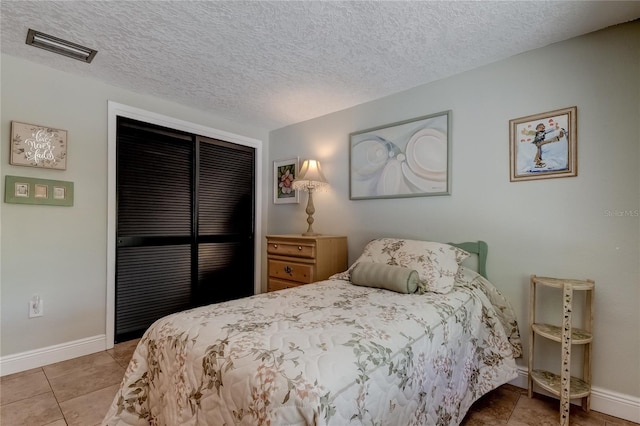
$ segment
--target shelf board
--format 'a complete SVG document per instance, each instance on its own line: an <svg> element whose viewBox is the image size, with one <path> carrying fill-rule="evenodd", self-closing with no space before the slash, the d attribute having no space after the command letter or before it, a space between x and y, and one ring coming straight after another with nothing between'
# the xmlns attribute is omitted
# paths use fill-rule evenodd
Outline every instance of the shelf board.
<svg viewBox="0 0 640 426"><path fill-rule="evenodd" d="M562 328L554 325L541 323L535 323L531 326L534 332L539 335L557 342L561 342L562 332ZM577 345L591 343L593 338L592 334L588 331L583 329L572 327L571 334L572 343Z"/></svg>
<svg viewBox="0 0 640 426"><path fill-rule="evenodd" d="M543 370L533 370L531 374L533 382L540 386L540 387L558 397L560 396L561 390L561 378L559 375ZM587 397L591 391L590 385L583 380L572 376L570 379L570 399Z"/></svg>
<svg viewBox="0 0 640 426"><path fill-rule="evenodd" d="M570 284L574 290L592 290L594 287L594 281L590 280L585 280L565 279L545 277L540 277L536 276L534 279L535 283L547 286L558 288L563 288L565 283Z"/></svg>

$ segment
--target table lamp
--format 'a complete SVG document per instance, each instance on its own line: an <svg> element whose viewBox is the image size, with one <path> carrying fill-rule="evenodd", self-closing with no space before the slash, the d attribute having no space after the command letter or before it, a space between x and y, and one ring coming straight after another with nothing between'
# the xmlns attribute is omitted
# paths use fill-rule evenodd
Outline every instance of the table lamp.
<svg viewBox="0 0 640 426"><path fill-rule="evenodd" d="M294 189L307 191L309 193L307 207L306 207L308 230L301 235L309 236L320 235L314 232L312 225L314 221L313 216L315 212L313 201L313 194L314 190L322 188L328 185L327 181L322 172L321 167L319 162L315 160L304 160L298 176L294 180L292 185Z"/></svg>

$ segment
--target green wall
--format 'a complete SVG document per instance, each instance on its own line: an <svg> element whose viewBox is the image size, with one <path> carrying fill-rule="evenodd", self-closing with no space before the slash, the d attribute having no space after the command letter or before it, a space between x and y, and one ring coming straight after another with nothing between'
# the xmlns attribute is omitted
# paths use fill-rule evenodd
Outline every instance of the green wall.
<svg viewBox="0 0 640 426"><path fill-rule="evenodd" d="M107 255L107 105L109 100L200 125L264 141L263 150L268 147L268 134L265 129L228 121L219 117L146 95L109 86L95 80L78 77L7 55L2 55L1 70L2 104L1 131L3 147L0 151L1 160L2 196L4 201L4 176L12 175L74 182L74 207L44 206L0 203L1 225L1 356L24 353L106 334ZM11 120L60 128L68 131L67 169L63 171L9 165L9 135ZM44 302L44 317L28 319L27 302L36 293ZM263 169L268 175L270 168L263 165ZM268 180L258 177L260 185Z"/></svg>
<svg viewBox="0 0 640 426"><path fill-rule="evenodd" d="M594 386L640 398L640 267L640 174L640 20L532 51L474 70L323 117L273 131L270 135L270 160L295 157L320 159L331 188L326 192L314 194L315 216L314 228L317 232L349 236L349 260L353 263L367 241L380 235L453 242L483 239L489 243L488 276L514 305L526 345L527 341L529 275L595 279L595 335L593 372ZM351 132L452 109L452 192L451 196L349 201L349 177L348 136ZM509 120L572 106L578 106L578 177L510 183L509 176ZM269 205L268 231L273 233L302 232L305 226L306 193L301 195L300 205ZM557 293L543 294L541 307L551 320L561 309ZM558 370L559 357L547 355L541 365ZM547 354L560 353L550 346Z"/></svg>

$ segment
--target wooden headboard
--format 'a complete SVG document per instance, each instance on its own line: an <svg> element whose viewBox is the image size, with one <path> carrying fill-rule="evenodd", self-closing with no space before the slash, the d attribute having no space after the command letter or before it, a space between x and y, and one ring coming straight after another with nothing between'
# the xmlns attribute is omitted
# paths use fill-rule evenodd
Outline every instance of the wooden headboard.
<svg viewBox="0 0 640 426"><path fill-rule="evenodd" d="M450 243L449 244L462 249L472 254L476 254L478 257L478 263L477 272L485 278L487 278L486 269L486 264L488 252L488 246L486 242L482 241L478 241L476 242Z"/></svg>

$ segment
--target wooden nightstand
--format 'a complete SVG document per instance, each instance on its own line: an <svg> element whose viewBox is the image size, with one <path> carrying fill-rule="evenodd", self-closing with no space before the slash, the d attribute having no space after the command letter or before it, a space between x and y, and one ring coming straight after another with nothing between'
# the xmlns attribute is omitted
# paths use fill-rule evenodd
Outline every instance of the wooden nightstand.
<svg viewBox="0 0 640 426"><path fill-rule="evenodd" d="M326 279L332 275L347 269L347 238L343 236L330 236L326 235L310 236L294 235L267 235L268 276L268 291L280 290Z"/></svg>

